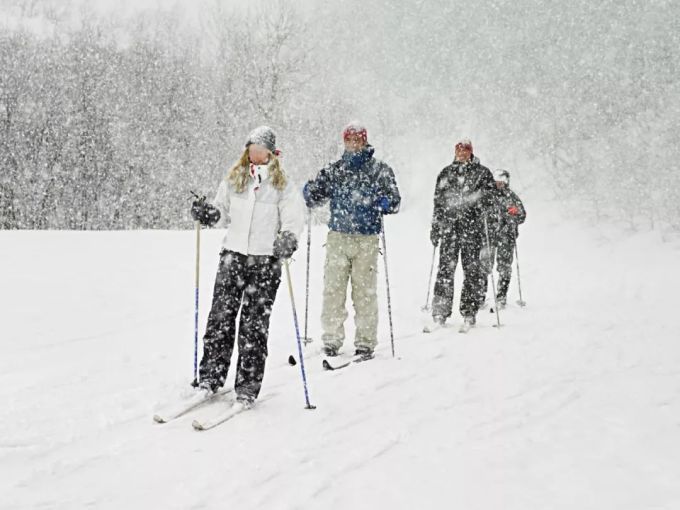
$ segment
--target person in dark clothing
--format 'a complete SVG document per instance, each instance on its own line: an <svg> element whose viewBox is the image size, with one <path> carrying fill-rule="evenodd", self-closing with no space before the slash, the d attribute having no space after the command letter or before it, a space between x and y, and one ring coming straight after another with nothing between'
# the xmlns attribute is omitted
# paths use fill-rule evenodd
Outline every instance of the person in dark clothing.
<svg viewBox="0 0 680 510"><path fill-rule="evenodd" d="M249 408L259 395L264 374L270 318L281 276L282 259L289 258L297 247L297 237L302 229L304 220L304 209L299 192L291 183L281 168L275 143L275 134L269 127L261 126L249 134L243 154L221 181L212 205L203 199L194 202L191 211L193 219L205 226L227 227L227 231L220 254L219 265L214 287L212 303L203 340L204 348L199 370L199 390L207 396L222 387L226 380L235 343L238 317L238 356L235 389L238 404Z"/></svg>
<svg viewBox="0 0 680 510"><path fill-rule="evenodd" d="M485 242L484 214L493 203L494 181L491 171L480 163L479 159L474 156L472 144L469 140L463 140L455 145L455 160L441 171L437 179L434 198L434 209L430 237L434 246L440 245L439 267L436 279L432 309L433 322L424 329L425 333L442 326L451 314L454 296L454 275L459 256L462 262L464 277L463 289L461 293L460 312L464 319L461 331L465 332L474 325L485 287L486 273L480 259L480 255Z"/></svg>
<svg viewBox="0 0 680 510"><path fill-rule="evenodd" d="M518 226L526 220L526 211L520 198L509 187L510 176L508 171L499 169L494 174L495 183L494 200L490 215L490 229L494 232L490 235L491 249L488 259L487 273L491 272L493 266L494 258L499 277L496 298L499 307L505 307L507 300L507 294L511 279L515 247L519 232Z"/></svg>

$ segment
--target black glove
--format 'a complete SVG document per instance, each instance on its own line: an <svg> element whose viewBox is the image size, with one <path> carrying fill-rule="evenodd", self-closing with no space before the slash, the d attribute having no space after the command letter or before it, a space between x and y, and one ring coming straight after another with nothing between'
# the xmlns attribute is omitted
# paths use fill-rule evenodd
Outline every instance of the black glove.
<svg viewBox="0 0 680 510"><path fill-rule="evenodd" d="M438 245L441 235L438 229L434 227L432 227L430 234L430 238L432 243L435 247Z"/></svg>
<svg viewBox="0 0 680 510"><path fill-rule="evenodd" d="M316 205L314 199L314 182L315 181L311 180L307 182L303 188L303 197L308 208L312 208Z"/></svg>
<svg viewBox="0 0 680 510"><path fill-rule="evenodd" d="M298 243L294 234L288 231L283 231L276 238L273 245L273 255L278 258L289 258L297 248Z"/></svg>
<svg viewBox="0 0 680 510"><path fill-rule="evenodd" d="M191 212L192 217L195 221L199 221L203 226L213 226L218 222L221 216L220 211L214 206L206 202L204 197L196 200L192 203Z"/></svg>

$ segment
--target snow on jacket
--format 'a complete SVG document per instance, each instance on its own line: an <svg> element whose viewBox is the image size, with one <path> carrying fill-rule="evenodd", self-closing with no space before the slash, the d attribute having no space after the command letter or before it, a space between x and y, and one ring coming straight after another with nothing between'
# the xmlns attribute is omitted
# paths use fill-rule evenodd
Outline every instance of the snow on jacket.
<svg viewBox="0 0 680 510"><path fill-rule="evenodd" d="M443 169L438 176L435 190L432 228L441 235L452 235L460 236L466 233L484 234L484 214L494 206L493 194L495 189L495 182L491 171L480 163L479 159L475 157L469 162L455 161Z"/></svg>
<svg viewBox="0 0 680 510"><path fill-rule="evenodd" d="M383 214L390 214L398 212L401 200L393 170L385 163L373 157L374 149L369 145L359 152L354 154L345 152L341 159L320 171L317 177L306 184L303 191L307 207L316 207L330 200L330 213L329 228L333 231L353 234L374 235L380 233L382 223L381 219Z"/></svg>
<svg viewBox="0 0 680 510"><path fill-rule="evenodd" d="M495 189L494 196L496 206L498 227L498 234L502 236L511 236L514 238L518 238L518 225L524 223L526 216L526 211L521 200L516 193L506 186L500 189ZM510 209L515 208L515 214L511 214Z"/></svg>
<svg viewBox="0 0 680 510"><path fill-rule="evenodd" d="M279 232L290 231L299 239L304 223L304 208L298 190L288 181L282 191L275 188L268 173L264 172L262 181L251 179L243 192L236 191L226 177L221 181L213 204L220 210L221 216L215 227L228 229L223 241L223 248L246 255L273 255L273 244Z"/></svg>

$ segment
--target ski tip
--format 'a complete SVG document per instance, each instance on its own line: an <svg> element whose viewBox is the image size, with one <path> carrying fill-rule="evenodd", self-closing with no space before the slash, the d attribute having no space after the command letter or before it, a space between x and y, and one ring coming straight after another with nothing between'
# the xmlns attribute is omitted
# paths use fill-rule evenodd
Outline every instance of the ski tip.
<svg viewBox="0 0 680 510"><path fill-rule="evenodd" d="M289 365L294 366L298 363L297 362L293 355L290 355L288 359L288 361Z"/></svg>
<svg viewBox="0 0 680 510"><path fill-rule="evenodd" d="M203 431L204 429L203 425L199 422L200 421L195 420L192 422L192 426L195 430L199 431Z"/></svg>
<svg viewBox="0 0 680 510"><path fill-rule="evenodd" d="M323 369L328 370L334 370L334 369L325 358L322 363Z"/></svg>
<svg viewBox="0 0 680 510"><path fill-rule="evenodd" d="M156 415L153 416L153 420L155 423L162 424L166 423L166 420L162 417L161 416L156 414Z"/></svg>

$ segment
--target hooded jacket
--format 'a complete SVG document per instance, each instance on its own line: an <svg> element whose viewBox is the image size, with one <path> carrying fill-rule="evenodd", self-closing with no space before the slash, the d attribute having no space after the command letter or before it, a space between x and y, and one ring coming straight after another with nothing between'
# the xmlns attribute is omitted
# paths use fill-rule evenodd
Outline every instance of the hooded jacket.
<svg viewBox="0 0 680 510"><path fill-rule="evenodd" d="M463 236L463 234L484 234L484 215L494 204L493 194L495 189L495 182L491 171L480 163L479 158L473 157L470 161L464 162L455 161L443 169L438 175L434 197L434 209L432 223L432 228L437 237Z"/></svg>
<svg viewBox="0 0 680 510"><path fill-rule="evenodd" d="M526 219L526 211L518 195L507 186L503 188L497 188L494 192L494 212L496 216L497 230L497 234L504 237L508 236L516 239L518 236L518 225L523 223ZM514 207L516 210L516 214L511 214L509 210Z"/></svg>
<svg viewBox="0 0 680 510"><path fill-rule="evenodd" d="M329 228L333 231L353 234L374 235L380 233L382 226L382 215L398 212L401 199L393 170L385 163L373 157L374 151L373 147L369 145L357 153L344 153L341 159L321 170L315 179L308 181L303 190L303 194L308 207L317 207L330 200L330 213Z"/></svg>
<svg viewBox="0 0 680 510"><path fill-rule="evenodd" d="M221 214L220 219L215 227L228 229L223 241L223 248L246 255L273 255L273 244L279 232L288 231L299 237L304 225L304 208L298 192L288 181L283 190L278 190L273 184L268 173L250 181L243 192L236 191L226 178L221 181L214 202Z"/></svg>

